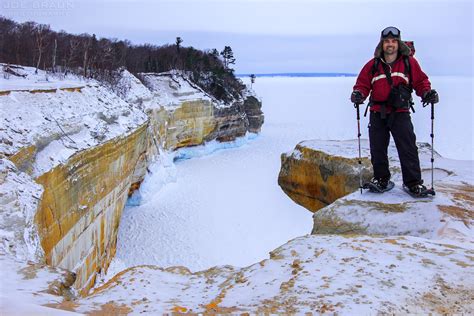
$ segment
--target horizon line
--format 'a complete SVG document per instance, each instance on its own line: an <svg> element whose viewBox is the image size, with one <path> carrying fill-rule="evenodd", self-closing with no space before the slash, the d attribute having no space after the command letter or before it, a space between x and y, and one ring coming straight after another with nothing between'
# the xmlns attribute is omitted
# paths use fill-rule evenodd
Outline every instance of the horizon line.
<svg viewBox="0 0 474 316"><path fill-rule="evenodd" d="M320 77L329 76L333 77L338 76L342 76L340 77L347 76L354 77L358 75L354 73L329 72L277 72L275 73L253 73L256 77L280 76L289 76L310 77ZM252 73L238 73L235 77L248 77L252 75Z"/></svg>

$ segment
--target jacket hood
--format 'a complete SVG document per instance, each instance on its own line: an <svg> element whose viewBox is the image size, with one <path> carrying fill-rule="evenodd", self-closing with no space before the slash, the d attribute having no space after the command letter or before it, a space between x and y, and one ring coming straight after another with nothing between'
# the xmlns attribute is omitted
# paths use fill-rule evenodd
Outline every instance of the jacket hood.
<svg viewBox="0 0 474 316"><path fill-rule="evenodd" d="M398 39L399 46L399 50L398 51L400 55L410 56L411 50L403 41ZM374 56L376 58L382 58L383 56L383 40L381 39L375 49Z"/></svg>

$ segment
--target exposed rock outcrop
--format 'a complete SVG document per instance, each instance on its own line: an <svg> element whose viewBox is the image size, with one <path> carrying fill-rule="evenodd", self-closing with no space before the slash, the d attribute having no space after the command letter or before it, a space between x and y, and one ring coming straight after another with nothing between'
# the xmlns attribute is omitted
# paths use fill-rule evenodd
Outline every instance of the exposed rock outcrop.
<svg viewBox="0 0 474 316"><path fill-rule="evenodd" d="M306 141L298 144L292 152L281 154L281 169L278 179L278 183L282 189L292 200L313 212L318 210L330 204L339 198L351 193L359 188L359 169L358 158L354 157L353 147L351 143L337 142L317 142L324 150L320 150L313 147L313 143ZM364 182L370 178L372 172L370 161L367 157L367 153L365 150L361 168Z"/></svg>
<svg viewBox="0 0 474 316"><path fill-rule="evenodd" d="M43 174L36 179L45 189L40 206L36 214L36 221L40 235L42 247L45 252L46 263L71 270L77 274L76 287L83 290L84 295L94 285L96 274L106 270L115 254L118 229L123 208L125 204L137 162L146 149L146 125L142 124L131 134L78 153L71 157L67 163L54 168L50 171Z"/></svg>
<svg viewBox="0 0 474 316"><path fill-rule="evenodd" d="M249 123L248 131L256 133L260 132L262 126L264 122L264 115L261 109L262 103L253 91L249 89L244 95L245 100L244 103L244 107Z"/></svg>
<svg viewBox="0 0 474 316"><path fill-rule="evenodd" d="M118 274L106 284L95 291L86 299L79 302L76 311L87 312L100 309L110 302L119 302L134 312L163 313L179 312L200 313L326 313L424 313L472 313L474 309L472 298L474 276L472 272L474 265L472 244L448 240L432 240L409 236L382 237L345 235L341 236L331 235L310 235L297 238L272 251L268 259L244 268L224 266L193 273L182 267L163 268L152 266L140 266L128 269ZM455 226L460 222L447 216L445 221Z"/></svg>
<svg viewBox="0 0 474 316"><path fill-rule="evenodd" d="M460 240L465 243L472 239L471 229L474 223L474 191L472 170L469 170L471 163L467 162L455 162L441 157L435 152L436 167L434 171L434 182L436 193L435 198L415 199L410 196L401 188L402 184L401 175L398 168L397 150L392 144L389 148L389 154L392 167L392 179L395 183L395 188L389 192L382 194L367 192L361 194L357 191L357 187L353 187L353 193L344 196L328 206L320 210L313 215L314 221L313 234L359 234L379 236L402 236L406 235L434 239L443 239ZM431 150L430 146L426 144L418 144L422 171L425 182L429 182L431 174L430 166ZM320 150L326 152L332 152L327 147L327 143L319 141L306 142L306 149L312 151ZM356 153L356 142L343 142L338 146L352 148L352 152ZM312 159L313 167L326 163L320 160Z"/></svg>

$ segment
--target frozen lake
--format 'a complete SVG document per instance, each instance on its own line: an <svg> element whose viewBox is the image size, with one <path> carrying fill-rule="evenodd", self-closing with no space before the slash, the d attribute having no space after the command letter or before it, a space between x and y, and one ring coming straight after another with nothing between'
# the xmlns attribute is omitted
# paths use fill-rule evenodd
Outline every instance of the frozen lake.
<svg viewBox="0 0 474 316"><path fill-rule="evenodd" d="M292 238L310 233L312 226L311 213L293 202L286 196L277 184L281 153L292 150L299 141L311 139L356 139L357 127L355 111L348 99L355 81L355 77L310 78L288 77L258 77L253 87L262 99L265 122L260 135L241 139L223 149L215 144L183 152L196 158L172 163L172 156L165 157L164 166L155 167L142 186L142 204L137 207L127 207L124 211L119 232L117 254L111 266L109 275L127 267L143 264L151 264L165 267L175 265L185 266L195 271L218 265L246 266L268 257L268 252ZM471 77L436 77L431 79L434 87L439 91L441 102L436 108L435 133L435 149L443 156L456 159L474 159L473 146L473 93L462 94L458 91L471 91L473 82ZM416 113L412 115L418 140L430 142L430 108L423 108L416 96ZM361 127L363 138L367 137L367 118L362 118Z"/></svg>

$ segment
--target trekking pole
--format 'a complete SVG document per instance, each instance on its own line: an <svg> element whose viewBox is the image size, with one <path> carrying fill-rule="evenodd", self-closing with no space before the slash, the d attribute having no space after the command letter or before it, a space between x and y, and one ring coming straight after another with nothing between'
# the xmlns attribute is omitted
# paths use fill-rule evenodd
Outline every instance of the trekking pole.
<svg viewBox="0 0 474 316"><path fill-rule="evenodd" d="M362 193L362 171L361 152L361 146L360 135L361 137L360 128L360 119L359 104L355 103L354 104L355 109L356 107L357 116L358 134L358 140L359 158L358 162L359 166L359 184L361 195Z"/></svg>
<svg viewBox="0 0 474 316"><path fill-rule="evenodd" d="M431 135L430 133L431 139L431 188L434 193L434 103L431 103Z"/></svg>

